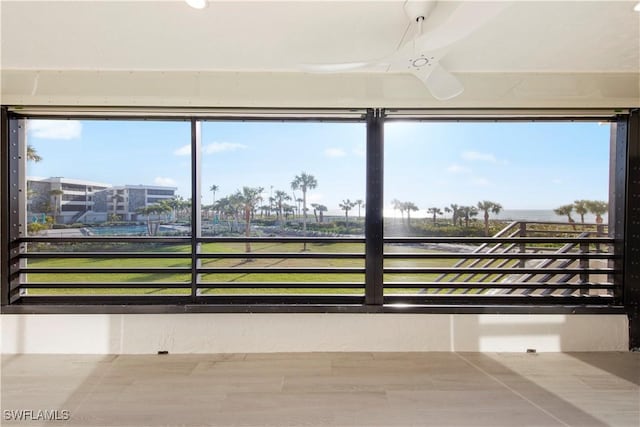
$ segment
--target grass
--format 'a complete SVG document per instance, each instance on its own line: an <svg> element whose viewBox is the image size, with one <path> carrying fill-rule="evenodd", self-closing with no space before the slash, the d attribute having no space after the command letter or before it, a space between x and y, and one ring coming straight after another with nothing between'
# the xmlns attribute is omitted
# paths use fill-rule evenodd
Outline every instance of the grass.
<svg viewBox="0 0 640 427"><path fill-rule="evenodd" d="M364 274L340 273L245 273L213 273L201 275L200 281L204 283L210 282L239 283L238 288L201 288L200 293L204 295L271 294L279 295L288 294L339 294L364 295ZM26 283L42 283L53 282L60 283L141 282L157 284L155 288L67 288L63 287L35 289L29 289L28 295L189 295L191 275L182 273L44 273L40 274L30 273ZM191 267L191 260L182 258L155 259L151 258L127 259L66 258L62 259L35 259L29 261L29 267L52 268L92 268ZM364 268L364 259L318 259L310 258L300 259L282 258L240 259L215 258L202 260L202 267L247 268L275 267L284 268L319 267L342 268ZM351 253L364 254L364 243L310 243L305 253ZM344 282L360 284L361 288L324 288L317 286L306 288L280 288L244 287L242 283L266 283L270 282L318 284L332 282ZM387 259L384 267L452 267L459 259ZM302 253L302 243L268 243L252 243L252 253ZM204 254L233 253L245 253L245 243L219 242L203 244L200 252ZM424 282L435 281L440 274L384 274L385 282ZM416 246L400 245L386 245L385 252L403 252L426 253L435 251ZM153 251L181 253L188 251L190 247L183 245L161 245ZM415 293L421 288L387 288L384 295ZM162 288L162 282L185 282L185 288ZM427 289L426 293L449 293L446 289ZM467 292L482 292L479 288ZM123 245L117 250L128 250ZM470 281L477 281L480 276L476 276ZM75 248L67 246L65 250L69 251ZM484 279L489 282L495 275ZM465 291L457 288L456 293ZM467 261L462 266L468 265L471 261Z"/></svg>

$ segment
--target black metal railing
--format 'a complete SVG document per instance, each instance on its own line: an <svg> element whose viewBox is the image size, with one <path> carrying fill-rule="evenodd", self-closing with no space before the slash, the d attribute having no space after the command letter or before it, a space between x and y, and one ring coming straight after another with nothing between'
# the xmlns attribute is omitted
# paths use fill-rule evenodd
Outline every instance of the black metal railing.
<svg viewBox="0 0 640 427"><path fill-rule="evenodd" d="M364 305L366 292L365 239L357 237L202 237L30 237L17 239L11 244L19 252L11 258L10 281L10 304L298 304ZM438 305L455 304L485 305L498 304L572 304L611 305L616 297L613 239L605 236L606 230L600 225L587 232L585 226L554 225L555 233L550 228L552 224L513 222L494 237L384 237L383 270L384 304Z"/></svg>
<svg viewBox="0 0 640 427"><path fill-rule="evenodd" d="M611 304L616 300L613 261L617 256L613 251L613 239L606 237L606 227L601 224L573 224L550 222L512 222L492 238L385 238L388 249L385 253L385 303L399 302L417 304L468 303L515 303L556 304ZM414 265L407 267L397 267L397 261L412 260ZM456 245L456 253L445 250L449 245ZM398 248L412 248L411 252L397 252Z"/></svg>

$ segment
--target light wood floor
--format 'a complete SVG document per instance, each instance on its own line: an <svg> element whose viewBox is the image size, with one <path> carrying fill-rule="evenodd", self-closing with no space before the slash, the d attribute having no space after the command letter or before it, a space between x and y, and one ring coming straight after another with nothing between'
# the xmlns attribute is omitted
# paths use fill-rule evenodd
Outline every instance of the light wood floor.
<svg viewBox="0 0 640 427"><path fill-rule="evenodd" d="M29 355L3 356L1 400L3 415L2 425L93 426L385 426L640 426L640 353L507 354L471 353L301 353L295 354L168 355L128 356ZM70 421L7 421L7 410L70 410Z"/></svg>

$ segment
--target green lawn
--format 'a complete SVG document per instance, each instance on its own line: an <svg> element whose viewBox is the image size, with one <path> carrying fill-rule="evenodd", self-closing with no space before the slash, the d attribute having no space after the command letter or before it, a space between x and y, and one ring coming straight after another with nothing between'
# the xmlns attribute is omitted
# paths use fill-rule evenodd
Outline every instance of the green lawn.
<svg viewBox="0 0 640 427"><path fill-rule="evenodd" d="M239 288L201 288L200 293L206 295L241 294L345 294L363 295L364 291L364 274L340 273L250 273L205 273L199 278L202 283L212 282L239 283ZM29 289L29 295L190 295L190 273L153 273L149 274L133 273L58 273L28 274L28 283L39 283L56 282L61 283L140 282L158 284L153 288L64 288ZM305 267L364 268L364 259L301 259L279 258L253 259L244 258L234 259L202 259L202 267L217 268L301 268ZM167 259L122 259L69 258L65 259L36 259L29 261L29 267L94 268L191 267L190 259L171 258ZM344 282L360 284L361 288L324 288L316 286L307 288L280 288L242 287L242 283L301 283L318 284L332 282ZM384 267L452 267L458 259L387 259ZM364 253L364 244L354 243L338 243L320 244L308 244L305 254L322 253ZM252 243L252 253L302 253L302 243ZM245 243L208 243L201 246L201 254L244 253ZM386 274L384 280L390 282L424 282L435 281L439 274ZM430 252L425 249L413 246L386 245L385 252ZM163 245L152 250L178 253L189 251L189 246ZM385 289L385 295L416 293L420 288ZM185 282L185 289L162 288L162 282ZM427 293L448 293L447 290L428 289ZM478 281L477 276L470 281ZM470 292L481 292L477 289Z"/></svg>

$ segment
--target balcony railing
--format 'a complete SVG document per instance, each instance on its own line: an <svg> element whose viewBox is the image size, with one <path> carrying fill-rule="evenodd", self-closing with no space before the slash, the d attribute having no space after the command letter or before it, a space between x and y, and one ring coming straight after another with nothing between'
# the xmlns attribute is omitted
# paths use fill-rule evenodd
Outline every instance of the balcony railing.
<svg viewBox="0 0 640 427"><path fill-rule="evenodd" d="M243 305L247 304L365 306L365 239L356 237L203 237L89 237L29 237L16 240L11 244L20 251L11 261L10 282L10 304L208 304ZM493 237L384 237L383 271L384 305L497 305L520 304L556 305L613 305L619 291L615 280L613 239L606 237L606 227L598 225L514 222Z"/></svg>

